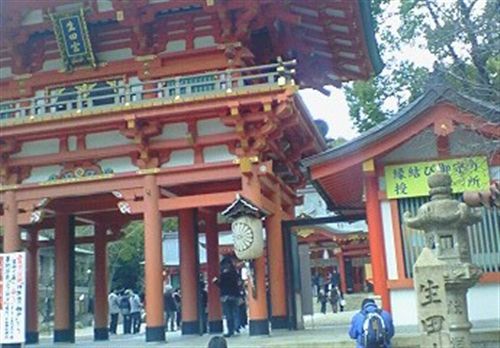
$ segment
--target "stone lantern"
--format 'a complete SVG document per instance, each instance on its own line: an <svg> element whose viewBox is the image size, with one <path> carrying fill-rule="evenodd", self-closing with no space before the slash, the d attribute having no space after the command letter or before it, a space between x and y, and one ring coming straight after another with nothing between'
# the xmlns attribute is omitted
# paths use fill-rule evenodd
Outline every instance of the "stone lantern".
<svg viewBox="0 0 500 348"><path fill-rule="evenodd" d="M481 213L452 198L451 178L448 174L437 172L428 178L431 200L420 207L415 217L410 217L407 211L404 216L405 224L410 228L423 230L425 234L426 246L414 265L414 279L420 328L423 333L421 337L421 346L438 347L470 347L470 330L472 326L468 319L466 293L479 279L481 272L479 268L471 263L470 247L468 243L467 227L476 223L481 220Z"/></svg>

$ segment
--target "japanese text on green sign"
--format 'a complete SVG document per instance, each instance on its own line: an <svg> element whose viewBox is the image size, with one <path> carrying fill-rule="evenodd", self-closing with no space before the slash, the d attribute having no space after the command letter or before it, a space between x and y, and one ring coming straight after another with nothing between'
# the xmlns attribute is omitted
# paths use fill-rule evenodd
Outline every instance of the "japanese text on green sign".
<svg viewBox="0 0 500 348"><path fill-rule="evenodd" d="M490 183L488 166L486 157L477 156L475 157L461 158L453 159L385 166L385 178L387 197L388 199L427 196L429 193L427 182L427 177L434 173L438 169L443 172L450 174L452 181L452 188L454 193L460 193L469 190L480 190L487 189Z"/></svg>

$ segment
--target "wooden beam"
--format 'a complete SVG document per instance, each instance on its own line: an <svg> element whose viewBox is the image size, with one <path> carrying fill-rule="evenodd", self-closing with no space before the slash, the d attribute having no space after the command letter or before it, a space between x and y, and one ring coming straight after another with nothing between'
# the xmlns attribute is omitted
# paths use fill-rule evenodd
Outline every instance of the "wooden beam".
<svg viewBox="0 0 500 348"><path fill-rule="evenodd" d="M206 194L192 195L188 196L165 198L159 200L159 210L163 212L174 211L186 209L222 206L228 205L234 201L239 191L231 191L229 192L225 192ZM144 213L144 204L141 200L140 202L129 202L133 214Z"/></svg>

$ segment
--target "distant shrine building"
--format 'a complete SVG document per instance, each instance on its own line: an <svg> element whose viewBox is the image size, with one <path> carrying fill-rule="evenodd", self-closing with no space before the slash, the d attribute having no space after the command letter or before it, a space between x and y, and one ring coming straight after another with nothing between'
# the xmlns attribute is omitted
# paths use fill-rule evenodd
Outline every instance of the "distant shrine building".
<svg viewBox="0 0 500 348"><path fill-rule="evenodd" d="M368 226L368 239L373 275L374 292L381 297L383 307L391 311L396 325L417 325L416 297L413 285L413 266L425 244L423 231L410 229L403 224L403 213L408 212L413 216L419 207L429 200L427 177L437 170L450 173L453 183L453 194L460 199L464 191L486 191L492 182L500 182L500 108L467 96L440 84L429 87L424 94L394 116L355 139L340 146L311 157L303 161L309 172L311 178L331 210L346 217L365 212ZM480 321L498 322L500 309L500 216L498 208L483 209L480 223L468 229L472 262L481 267L484 273L478 285L470 289L468 295L468 312L473 323Z"/></svg>
<svg viewBox="0 0 500 348"><path fill-rule="evenodd" d="M198 232L205 232L208 280L219 274L218 214L237 201L264 216L266 253L252 261L254 276L248 298L251 335L268 334L270 322L273 329L300 327L300 290L293 286L296 273L290 261L297 248L296 234L282 234L282 222L294 219L294 207L301 202L296 193L307 182L298 162L327 148L297 92L300 87L322 89L326 85L340 86L342 82L368 78L382 69L373 32L369 1L306 1L138 0L34 1L3 1L0 31L0 165L0 210L4 253L27 250L26 342L38 342L37 296L39 248L52 244L55 250L54 311L54 342L74 342L74 245L94 243L94 339L108 339L107 243L121 238L121 229L132 220L144 220L145 259L146 341L164 341L162 232L161 217L177 216L179 220L180 277L183 334L199 334L201 314L198 303ZM211 332L223 330L218 287L208 284L208 313ZM41 230L54 230L54 239L40 244L38 235ZM93 225L93 235L75 236L76 227ZM269 285L269 307L266 296L266 278ZM21 231L27 231L27 238L21 238Z"/></svg>

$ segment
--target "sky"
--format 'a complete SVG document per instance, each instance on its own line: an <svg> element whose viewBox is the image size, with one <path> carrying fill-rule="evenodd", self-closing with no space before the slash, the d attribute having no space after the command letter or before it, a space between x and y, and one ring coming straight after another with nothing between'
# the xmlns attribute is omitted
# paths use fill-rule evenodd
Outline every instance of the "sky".
<svg viewBox="0 0 500 348"><path fill-rule="evenodd" d="M314 119L322 119L329 125L329 131L326 137L335 138L342 137L348 140L352 139L359 135L352 122L349 116L349 110L344 92L339 88L332 86L328 86L327 89L332 92L330 96L326 96L314 89L304 89L299 92ZM398 59L398 57L408 59L417 65L426 67L431 69L436 58L426 49L419 47L422 43L422 40L412 45L408 44L401 47L401 51L397 54L395 58L382 57L384 62L390 59ZM397 15L399 1L391 1L385 11L388 11L387 19L380 25L396 31L399 26L399 19ZM389 99L385 107L390 110L398 109L395 101ZM378 43L381 39L377 37Z"/></svg>

